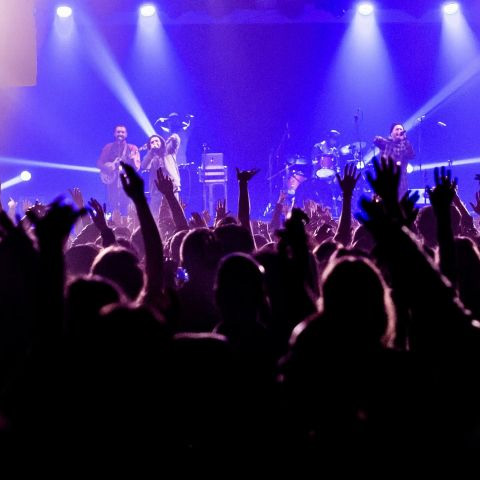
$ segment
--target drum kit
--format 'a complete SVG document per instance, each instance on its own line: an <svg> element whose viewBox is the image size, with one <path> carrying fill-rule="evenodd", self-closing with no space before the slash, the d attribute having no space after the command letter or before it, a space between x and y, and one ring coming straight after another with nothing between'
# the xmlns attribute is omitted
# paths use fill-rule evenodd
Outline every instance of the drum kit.
<svg viewBox="0 0 480 480"><path fill-rule="evenodd" d="M325 153L320 153L311 160L302 155L296 155L287 159L284 180L284 188L296 206L302 207L305 200L309 199L330 208L333 216L339 216L341 208L342 194L336 178L337 173L342 175L345 166L354 162L359 170L363 170L365 166L362 159L366 146L366 142L355 142L339 148L334 148ZM357 189L362 190L361 185Z"/></svg>

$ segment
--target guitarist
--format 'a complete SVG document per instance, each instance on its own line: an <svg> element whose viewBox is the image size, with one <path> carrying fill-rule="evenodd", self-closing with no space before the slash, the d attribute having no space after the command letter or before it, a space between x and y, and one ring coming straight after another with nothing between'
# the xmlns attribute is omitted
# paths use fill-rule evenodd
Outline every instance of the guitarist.
<svg viewBox="0 0 480 480"><path fill-rule="evenodd" d="M104 146L97 162L102 182L106 184L107 190L107 208L112 211L117 209L124 215L126 215L129 202L128 198L124 192L119 177L120 160L129 164L137 170L140 168L140 157L138 148L135 145L126 143L127 133L127 128L123 125L117 125L114 130L114 137L115 141Z"/></svg>

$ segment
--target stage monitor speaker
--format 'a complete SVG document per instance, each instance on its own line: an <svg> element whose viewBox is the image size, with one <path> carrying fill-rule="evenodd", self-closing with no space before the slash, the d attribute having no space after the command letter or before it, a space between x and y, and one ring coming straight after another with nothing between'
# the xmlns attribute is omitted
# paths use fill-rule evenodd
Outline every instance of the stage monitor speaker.
<svg viewBox="0 0 480 480"><path fill-rule="evenodd" d="M0 0L0 87L20 87L36 85L37 77L36 28L35 19L35 0Z"/></svg>

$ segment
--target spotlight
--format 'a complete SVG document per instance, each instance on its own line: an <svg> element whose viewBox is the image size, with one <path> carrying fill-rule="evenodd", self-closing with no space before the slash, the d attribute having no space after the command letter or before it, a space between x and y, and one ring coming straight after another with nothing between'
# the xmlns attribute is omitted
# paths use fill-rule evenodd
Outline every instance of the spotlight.
<svg viewBox="0 0 480 480"><path fill-rule="evenodd" d="M66 5L61 5L63 6L58 6L56 12L58 17L65 18L66 18L70 17L73 13L73 11L71 7Z"/></svg>
<svg viewBox="0 0 480 480"><path fill-rule="evenodd" d="M27 171L22 171L21 174L6 181L1 183L1 189L4 190L8 188L12 187L26 181L29 181L31 178L31 173Z"/></svg>
<svg viewBox="0 0 480 480"><path fill-rule="evenodd" d="M460 9L460 4L457 2L448 2L443 5L443 12L448 15L452 15L458 13Z"/></svg>
<svg viewBox="0 0 480 480"><path fill-rule="evenodd" d="M359 4L358 3L357 9L358 13L365 16L371 15L374 11L374 6L372 3L368 2L363 2Z"/></svg>
<svg viewBox="0 0 480 480"><path fill-rule="evenodd" d="M32 176L30 172L28 171L22 171L20 175L21 180L25 182L31 180Z"/></svg>
<svg viewBox="0 0 480 480"><path fill-rule="evenodd" d="M156 9L155 5L151 4L145 4L140 7L140 15L144 17L150 17L156 14Z"/></svg>
<svg viewBox="0 0 480 480"><path fill-rule="evenodd" d="M406 170L407 173L409 174L413 172L414 170L414 168L412 164L408 163Z"/></svg>

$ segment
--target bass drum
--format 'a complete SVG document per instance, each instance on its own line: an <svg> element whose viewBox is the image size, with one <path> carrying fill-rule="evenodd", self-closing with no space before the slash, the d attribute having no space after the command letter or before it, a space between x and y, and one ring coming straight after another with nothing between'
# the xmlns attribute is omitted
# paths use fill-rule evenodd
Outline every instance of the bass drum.
<svg viewBox="0 0 480 480"><path fill-rule="evenodd" d="M329 207L333 216L338 216L338 209L341 204L341 196L336 185L336 183L323 180L317 178L313 178L306 181L299 185L295 193L295 198L294 203L296 207L303 208L304 204L306 200L311 200L325 207Z"/></svg>

